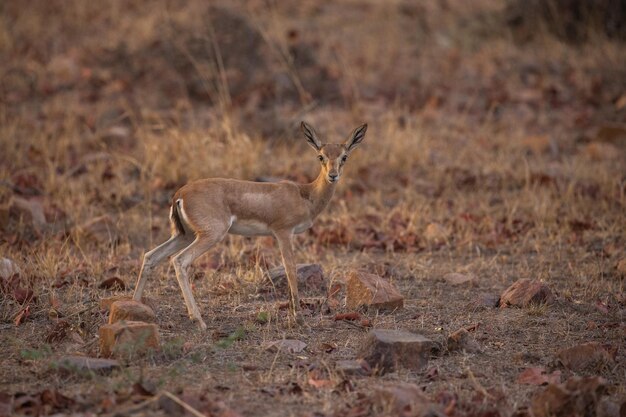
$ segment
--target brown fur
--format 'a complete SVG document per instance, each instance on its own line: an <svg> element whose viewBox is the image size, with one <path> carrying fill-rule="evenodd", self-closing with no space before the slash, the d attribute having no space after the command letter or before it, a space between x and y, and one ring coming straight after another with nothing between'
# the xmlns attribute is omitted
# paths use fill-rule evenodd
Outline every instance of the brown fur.
<svg viewBox="0 0 626 417"><path fill-rule="evenodd" d="M294 317L299 306L297 282L291 237L295 233L300 233L312 226L314 220L330 202L348 156L353 149L363 140L367 126L362 126L354 130L348 140L342 144L322 144L313 128L302 122L302 129L307 141L317 151L321 166L320 174L313 183L302 184L286 181L278 183L265 183L217 178L197 180L182 187L174 194L171 219L175 233L169 240L146 254L135 290L134 299L140 300L147 277L156 265L168 257L178 253L172 260L190 317L199 321L202 328L206 328L190 289L186 269L193 261L222 239L228 233L250 236L273 235L278 242L289 283L291 311Z"/></svg>

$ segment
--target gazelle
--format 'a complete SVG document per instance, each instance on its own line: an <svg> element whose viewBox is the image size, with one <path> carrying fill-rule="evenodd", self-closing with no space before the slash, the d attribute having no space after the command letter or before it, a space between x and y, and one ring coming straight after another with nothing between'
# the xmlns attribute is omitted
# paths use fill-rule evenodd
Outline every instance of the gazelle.
<svg viewBox="0 0 626 417"><path fill-rule="evenodd" d="M312 226L315 219L329 203L348 157L364 138L367 128L366 124L355 129L346 142L339 144L323 144L314 129L303 121L301 127L307 142L316 150L321 167L318 177L312 183L302 184L286 181L275 183L265 183L217 178L197 180L182 187L175 193L170 211L170 220L172 227L172 236L167 241L144 255L143 263L132 299L140 300L147 280L156 266L170 256L175 255L172 261L190 318L197 321L203 330L207 328L192 294L187 273L188 266L196 259L225 237L227 233L248 236L259 236L272 235L277 239L287 277L290 293L289 306L292 317L296 320L299 303L296 269L292 245L292 235L303 232Z"/></svg>

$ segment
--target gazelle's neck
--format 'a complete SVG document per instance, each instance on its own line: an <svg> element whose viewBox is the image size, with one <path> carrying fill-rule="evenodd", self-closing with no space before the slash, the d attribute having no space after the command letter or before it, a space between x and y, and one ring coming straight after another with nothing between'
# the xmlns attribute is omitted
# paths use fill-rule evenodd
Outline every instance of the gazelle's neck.
<svg viewBox="0 0 626 417"><path fill-rule="evenodd" d="M329 183L323 170L320 170L318 177L312 182L303 186L307 192L307 197L312 204L312 216L315 218L324 210L331 200L335 190L336 183Z"/></svg>

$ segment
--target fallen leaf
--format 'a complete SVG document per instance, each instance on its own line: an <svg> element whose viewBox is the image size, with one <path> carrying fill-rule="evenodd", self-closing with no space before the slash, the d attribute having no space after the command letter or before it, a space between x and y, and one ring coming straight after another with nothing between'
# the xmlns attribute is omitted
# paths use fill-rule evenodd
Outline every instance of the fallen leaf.
<svg viewBox="0 0 626 417"><path fill-rule="evenodd" d="M19 311L16 316L15 315L14 322L15 326L18 326L24 322L30 315L30 306L26 306L26 307Z"/></svg>
<svg viewBox="0 0 626 417"><path fill-rule="evenodd" d="M333 343L325 342L321 344L321 346L322 350L326 353L330 353L337 349L337 345Z"/></svg>
<svg viewBox="0 0 626 417"><path fill-rule="evenodd" d="M334 382L328 379L323 374L319 369L314 369L309 372L308 379L308 384L314 387L319 389L324 388L332 388L335 386Z"/></svg>
<svg viewBox="0 0 626 417"><path fill-rule="evenodd" d="M362 318L361 314L357 312L352 312L348 313L343 313L335 315L334 318L335 321L354 321L358 320Z"/></svg>
<svg viewBox="0 0 626 417"><path fill-rule="evenodd" d="M544 367L533 367L532 368L528 368L521 372L517 379L517 383L521 384L536 385L543 385L551 383L556 384L560 383L561 379L561 372L558 370L548 374Z"/></svg>
<svg viewBox="0 0 626 417"><path fill-rule="evenodd" d="M319 389L322 388L332 388L335 386L334 385L333 381L326 379L317 379L309 378L308 383L312 386Z"/></svg>
<svg viewBox="0 0 626 417"><path fill-rule="evenodd" d="M432 381L437 379L439 375L438 367L434 366L432 367L431 367L426 371L426 375L425 375L427 380Z"/></svg>
<svg viewBox="0 0 626 417"><path fill-rule="evenodd" d="M609 311L608 308L607 304L601 301L602 300L597 300L595 306L596 309L600 312L604 314L608 314Z"/></svg>

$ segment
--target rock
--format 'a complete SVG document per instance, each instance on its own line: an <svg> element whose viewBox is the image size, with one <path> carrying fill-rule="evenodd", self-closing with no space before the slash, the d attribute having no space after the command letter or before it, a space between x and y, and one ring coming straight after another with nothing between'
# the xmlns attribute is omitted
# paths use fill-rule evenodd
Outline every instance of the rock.
<svg viewBox="0 0 626 417"><path fill-rule="evenodd" d="M127 357L145 354L159 349L159 339L158 328L156 324L133 321L125 321L101 326L99 330L100 346L100 352L102 356L109 357L113 355Z"/></svg>
<svg viewBox="0 0 626 417"><path fill-rule="evenodd" d="M92 219L77 227L77 232L80 236L99 244L111 244L117 242L118 238L118 230L116 225L109 215L104 215Z"/></svg>
<svg viewBox="0 0 626 417"><path fill-rule="evenodd" d="M601 367L614 362L616 354L616 350L609 345L604 345L597 342L590 342L571 347L562 349L557 352L557 357L563 366L574 371L580 371L596 367Z"/></svg>
<svg viewBox="0 0 626 417"><path fill-rule="evenodd" d="M59 371L66 373L91 374L91 373L102 374L109 374L113 369L117 369L121 366L117 360L86 357L84 356L71 355L69 356L65 356L61 358L53 364Z"/></svg>
<svg viewBox="0 0 626 417"><path fill-rule="evenodd" d="M0 278L6 280L10 279L13 275L20 274L21 271L18 265L13 261L7 258L0 258Z"/></svg>
<svg viewBox="0 0 626 417"><path fill-rule="evenodd" d="M306 348L307 344L301 341L292 339L284 339L280 340L271 342L266 345L265 349L271 352L278 352L280 351L292 353L300 353Z"/></svg>
<svg viewBox="0 0 626 417"><path fill-rule="evenodd" d="M393 285L376 275L357 271L352 271L349 276L347 281L346 296L346 304L348 309L355 309L364 306L371 308L382 310L394 310L403 307L404 298Z"/></svg>
<svg viewBox="0 0 626 417"><path fill-rule="evenodd" d="M449 284L454 286L466 284L469 285L475 285L476 278L473 274L469 274L453 273L455 272L444 275L443 279Z"/></svg>
<svg viewBox="0 0 626 417"><path fill-rule="evenodd" d="M367 376L371 374L371 369L369 365L366 361L362 360L338 360L335 365L335 369L341 374L345 376Z"/></svg>
<svg viewBox="0 0 626 417"><path fill-rule="evenodd" d="M360 353L359 357L364 359L369 365L374 370L381 374L388 372L392 372L400 367L405 367L412 370L419 370L423 368L427 365L433 345L432 341L422 336L405 331L385 329L373 329L369 334Z"/></svg>
<svg viewBox="0 0 626 417"><path fill-rule="evenodd" d="M298 286L301 291L306 294L308 293L315 294L326 293L327 289L322 267L318 264L298 264L296 267ZM284 267L280 266L272 269L267 272L267 276L277 290L286 291L288 288L288 282Z"/></svg>
<svg viewBox="0 0 626 417"><path fill-rule="evenodd" d="M452 352L455 351L464 351L468 353L479 353L482 351L478 343L466 329L462 328L449 335L447 342L448 351Z"/></svg>
<svg viewBox="0 0 626 417"><path fill-rule="evenodd" d="M531 407L534 417L559 417L582 416L593 416L597 415L596 411L601 399L606 393L606 382L601 378L596 376L583 378L577 377L573 377L569 379L563 384L549 384L546 389L540 392L534 396L531 403Z"/></svg>
<svg viewBox="0 0 626 417"><path fill-rule="evenodd" d="M131 300L127 301L116 301L110 305L109 324L112 324L121 321L139 321L152 323L156 321L156 315L152 309L138 301Z"/></svg>
<svg viewBox="0 0 626 417"><path fill-rule="evenodd" d="M9 217L21 219L27 224L32 225L36 231L42 231L47 225L42 199L38 197L24 198L17 196L13 196L8 204L9 210Z"/></svg>
<svg viewBox="0 0 626 417"><path fill-rule="evenodd" d="M437 245L445 243L449 237L449 233L446 228L441 225L437 223L430 223L425 229L423 237L428 243Z"/></svg>
<svg viewBox="0 0 626 417"><path fill-rule="evenodd" d="M507 289L502 294L500 298L499 305L501 307L513 306L518 307L527 307L533 304L551 304L554 300L554 298L550 288L538 280L520 279L514 283Z"/></svg>
<svg viewBox="0 0 626 417"><path fill-rule="evenodd" d="M445 416L439 406L432 403L430 401L423 392L417 385L409 383L392 383L376 389L371 397L373 406L377 409L384 410L384 415L407 415L419 417L432 417Z"/></svg>

